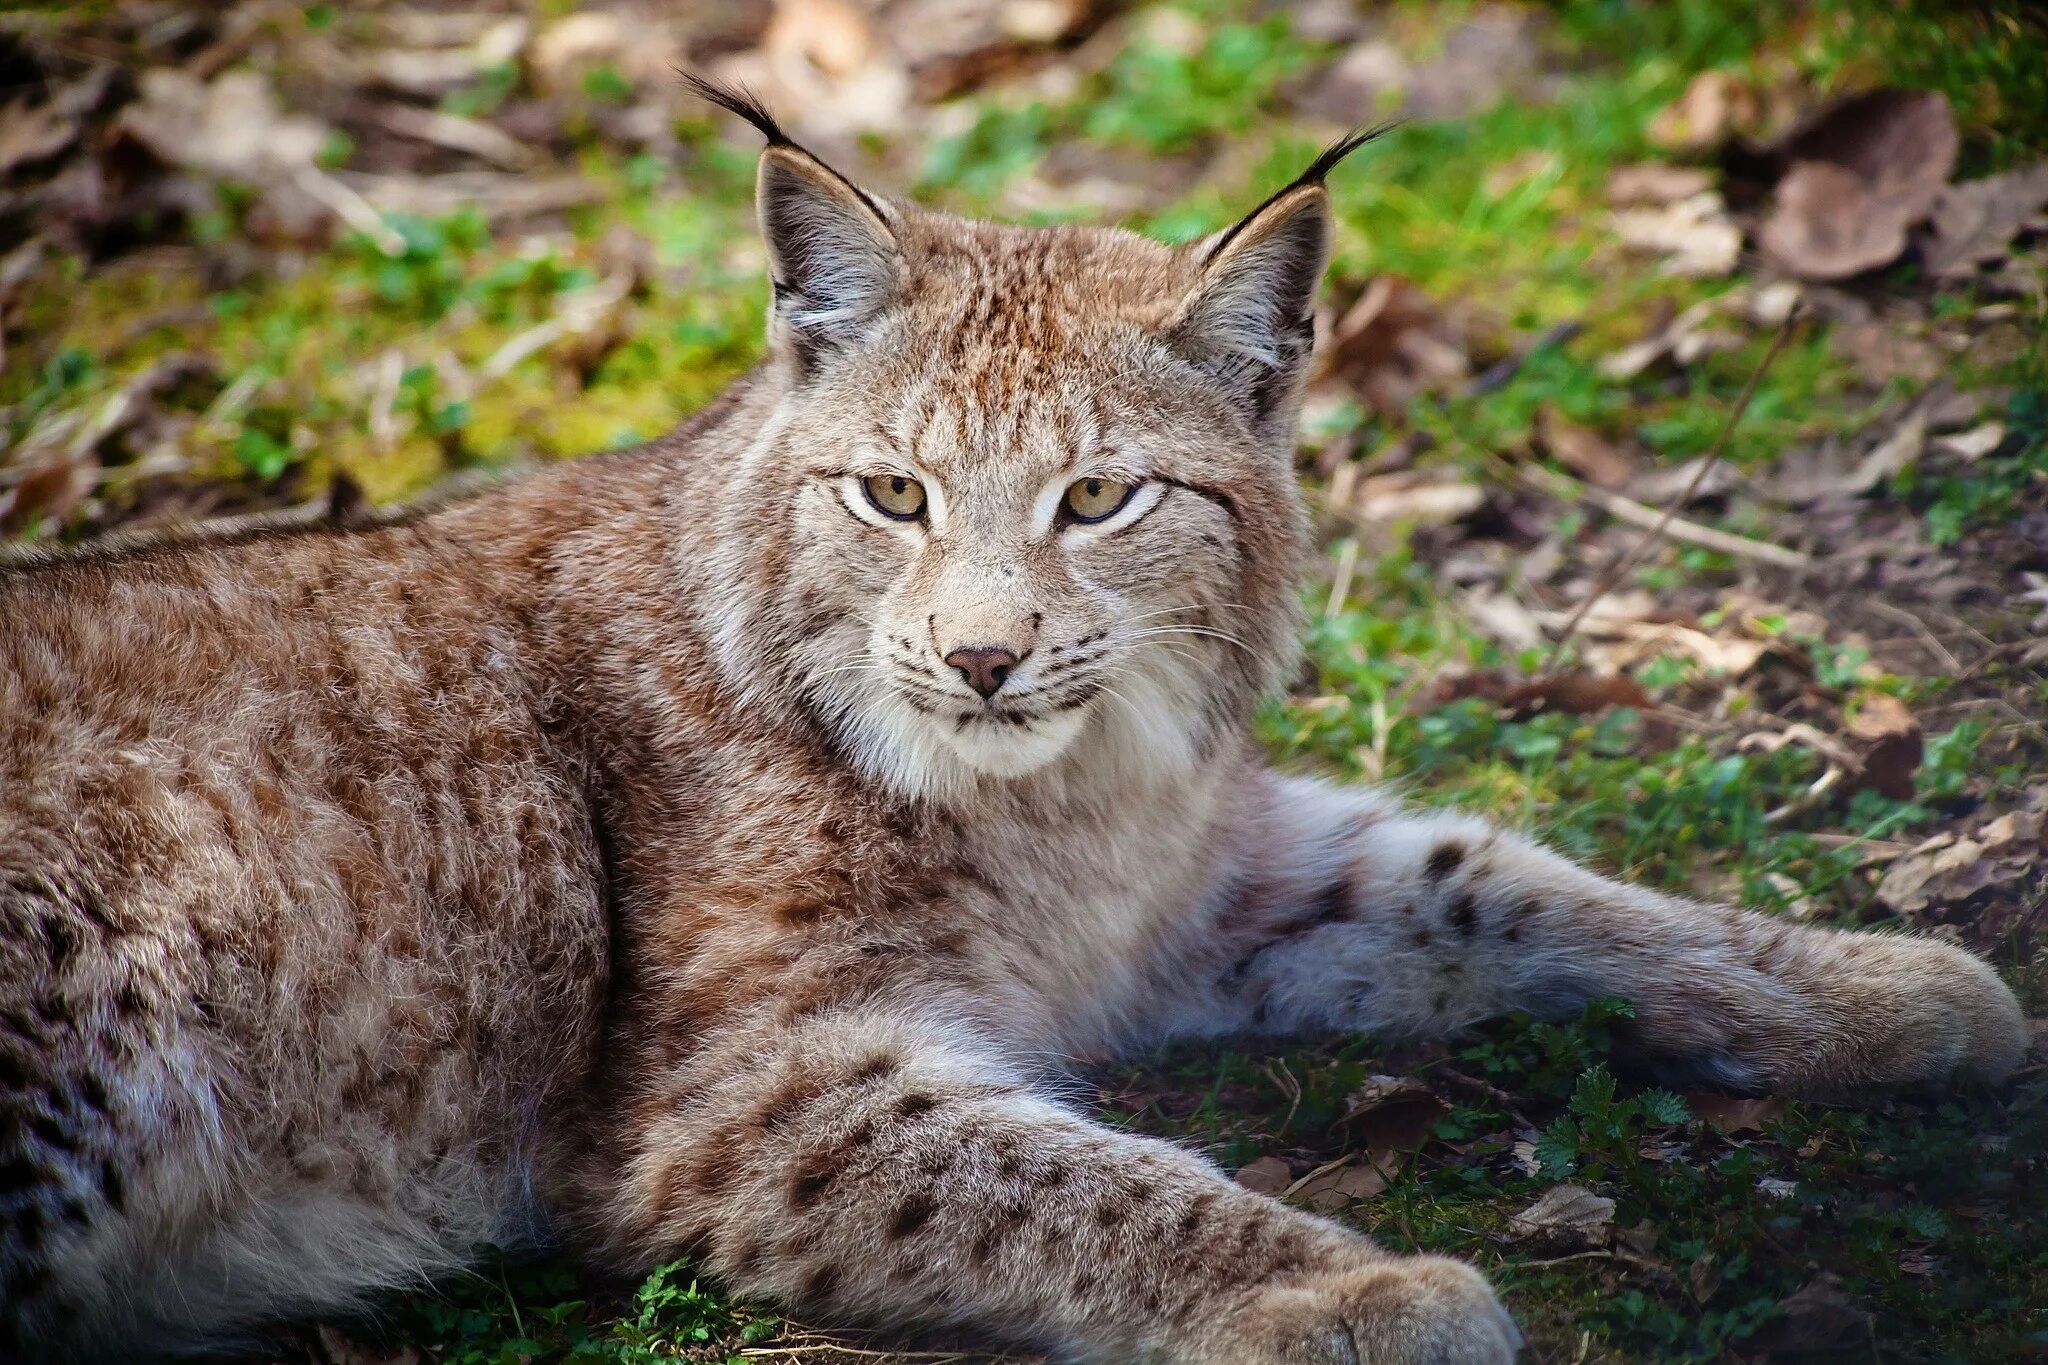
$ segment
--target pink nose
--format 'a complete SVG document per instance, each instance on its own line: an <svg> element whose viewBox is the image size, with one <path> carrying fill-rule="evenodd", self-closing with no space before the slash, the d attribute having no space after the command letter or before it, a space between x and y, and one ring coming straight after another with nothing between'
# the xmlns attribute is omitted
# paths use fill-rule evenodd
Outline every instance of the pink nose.
<svg viewBox="0 0 2048 1365"><path fill-rule="evenodd" d="M970 646L956 649L944 656L944 662L956 670L969 685L985 699L993 696L1003 685L1019 661L1019 656L1009 649L991 646Z"/></svg>

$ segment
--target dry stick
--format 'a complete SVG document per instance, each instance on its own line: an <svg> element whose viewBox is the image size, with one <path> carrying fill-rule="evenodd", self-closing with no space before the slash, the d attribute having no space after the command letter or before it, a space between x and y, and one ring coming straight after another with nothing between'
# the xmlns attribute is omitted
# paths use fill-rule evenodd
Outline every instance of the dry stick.
<svg viewBox="0 0 2048 1365"><path fill-rule="evenodd" d="M1786 343L1803 310L1796 304L1778 326L1766 351L1746 383L1712 448L1699 464L1687 486L1667 504L1660 519L1611 567L1568 619L1540 671L1546 674L1553 670L1593 605L1611 591L1670 526L1680 506L1685 505L1702 485L1708 472L1720 460L1734 429L1747 410L1762 379Z"/></svg>

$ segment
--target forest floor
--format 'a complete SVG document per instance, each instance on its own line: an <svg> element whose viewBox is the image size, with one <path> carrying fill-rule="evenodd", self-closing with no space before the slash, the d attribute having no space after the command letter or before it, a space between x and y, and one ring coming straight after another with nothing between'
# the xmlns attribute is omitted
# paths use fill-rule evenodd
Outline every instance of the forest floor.
<svg viewBox="0 0 2048 1365"><path fill-rule="evenodd" d="M1495 3L1019 0L746 0L710 5L147 3L9 8L0 39L0 539L66 543L172 524L364 519L385 505L660 434L756 359L767 288L749 211L756 140L687 101L678 63L750 79L803 139L868 184L972 213L1119 222L1177 241L1225 224L1352 123L1407 120L1333 179L1339 230L1301 467L1318 519L1310 666L1260 722L1282 763L1489 812L1617 875L1817 922L1939 934L1990 955L2037 1015L2048 1012L2048 169L2048 29L2034 6L1866 0ZM1541 1362L1800 1359L1987 1362L2048 1355L2048 1073L2041 1050L1998 1092L1876 1097L1861 1107L1638 1089L1609 1068L1613 1001L1564 1026L1508 1020L1453 1048L1393 1050L1366 1037L1272 1051L1197 1050L1087 1073L1107 1119L1200 1145L1249 1185L1340 1217L1393 1245L1470 1257L1499 1283ZM548 1260L511 1262L384 1304L370 1320L285 1331L272 1358L296 1362L989 1361L993 1356L813 1330L729 1300L678 1263L636 1288Z"/></svg>

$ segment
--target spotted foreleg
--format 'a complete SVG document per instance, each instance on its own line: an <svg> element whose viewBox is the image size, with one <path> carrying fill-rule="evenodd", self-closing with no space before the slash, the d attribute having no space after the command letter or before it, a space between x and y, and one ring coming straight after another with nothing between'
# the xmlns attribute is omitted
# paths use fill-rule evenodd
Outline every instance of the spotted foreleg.
<svg viewBox="0 0 2048 1365"><path fill-rule="evenodd" d="M1239 1188L1206 1162L1174 1146L1095 1125L1041 1096L990 1048L913 1023L870 1015L814 1018L776 1037L735 1037L724 1056L696 1060L671 1095L650 1094L650 1115L599 1222L615 1259L642 1267L692 1247L736 1289L790 1306L813 1320L968 1324L1051 1350L1066 1360L1221 1365L1380 1361L1503 1362L1512 1359L1514 1328L1476 1272L1449 1260L1392 1256L1346 1230Z"/></svg>
<svg viewBox="0 0 2048 1365"><path fill-rule="evenodd" d="M1356 1028L1391 1035L1444 1035L1509 1010L1559 1017L1598 997L1625 997L1635 1008L1629 1043L1659 1070L1738 1086L1813 1090L1946 1079L1958 1071L1996 1079L2012 1069L2024 1048L2023 1020L2013 995L1985 963L1954 946L1899 934L1827 931L1752 912L1675 898L1599 876L1521 837L1464 815L1407 811L1375 794L1274 777L1255 827L1247 831L1231 896L1212 913L1206 954L1184 958L1178 969L1200 980L1207 1027L1287 1032Z"/></svg>

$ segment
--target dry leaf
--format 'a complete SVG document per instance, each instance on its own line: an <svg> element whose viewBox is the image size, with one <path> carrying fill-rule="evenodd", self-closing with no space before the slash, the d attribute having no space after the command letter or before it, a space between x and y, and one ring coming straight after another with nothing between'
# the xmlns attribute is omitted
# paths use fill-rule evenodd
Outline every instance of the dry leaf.
<svg viewBox="0 0 2048 1365"><path fill-rule="evenodd" d="M1433 695L1433 704L1440 705L1475 696L1494 702L1505 712L1519 719L1547 711L1581 715L1594 714L1612 707L1651 708L1654 702L1635 680L1624 675L1599 676L1575 669L1517 683L1501 670L1485 669L1449 678L1439 683Z"/></svg>
<svg viewBox="0 0 2048 1365"><path fill-rule="evenodd" d="M1947 99L1937 92L1883 89L1840 103L1790 141L1786 150L1793 163L1777 187L1776 204L1758 231L1759 245L1787 272L1808 279L1843 279L1895 260L1906 247L1908 229L1931 211L1955 164L1960 139Z"/></svg>
<svg viewBox="0 0 2048 1365"><path fill-rule="evenodd" d="M1601 487L1618 488L1628 483L1635 472L1635 460L1595 432L1564 417L1551 405L1546 405L1537 412L1535 428L1536 439L1543 449L1576 474Z"/></svg>
<svg viewBox="0 0 2048 1365"><path fill-rule="evenodd" d="M1436 479L1420 471L1408 471L1359 479L1350 497L1338 509L1357 522L1386 524L1408 521L1430 524L1444 524L1458 521L1478 510L1486 501L1485 489L1474 483Z"/></svg>
<svg viewBox="0 0 2048 1365"><path fill-rule="evenodd" d="M1868 694L1848 724L1849 733L1865 743L1858 787L1876 791L1893 800L1910 800L1915 792L1914 776L1925 753L1920 724L1897 698L1885 693Z"/></svg>
<svg viewBox="0 0 2048 1365"><path fill-rule="evenodd" d="M20 166L44 160L68 148L78 135L80 120L52 103L32 106L24 99L18 99L0 107L0 176Z"/></svg>
<svg viewBox="0 0 2048 1365"><path fill-rule="evenodd" d="M1781 1117L1787 1102L1781 1097L1741 1098L1713 1092L1687 1093L1684 1098L1696 1119L1726 1134L1733 1135L1748 1132L1762 1132L1764 1124Z"/></svg>
<svg viewBox="0 0 2048 1365"><path fill-rule="evenodd" d="M1741 254L1742 232L1728 216L1720 193L1708 189L1689 198L1659 206L1622 209L1612 215L1612 227L1626 246L1662 256L1659 272L1691 278L1721 278L1733 273Z"/></svg>
<svg viewBox="0 0 2048 1365"><path fill-rule="evenodd" d="M1414 1151L1430 1137L1436 1123L1449 1113L1449 1106L1423 1083L1412 1079L1374 1075L1350 1097L1344 1117L1340 1121L1356 1135L1357 1143L1383 1165L1396 1154Z"/></svg>
<svg viewBox="0 0 2048 1365"><path fill-rule="evenodd" d="M1657 161L1618 166L1609 171L1605 190L1610 204L1617 206L1640 205L1663 206L1692 198L1715 188L1712 172L1696 167L1683 167Z"/></svg>
<svg viewBox="0 0 2048 1365"><path fill-rule="evenodd" d="M0 493L0 535L15 536L33 529L40 534L63 528L97 486L98 462L89 455L55 454L29 467L12 488Z"/></svg>
<svg viewBox="0 0 2048 1365"><path fill-rule="evenodd" d="M1931 444L1933 448L1966 462L1973 462L1996 450L2004 441L2007 429L2000 421L1989 421L1969 430L1936 438Z"/></svg>
<svg viewBox="0 0 2048 1365"><path fill-rule="evenodd" d="M1690 1264L1687 1274L1687 1283L1694 1301L1701 1304L1708 1302L1720 1288L1723 1278L1717 1264L1717 1259L1710 1250L1701 1254Z"/></svg>
<svg viewBox="0 0 2048 1365"><path fill-rule="evenodd" d="M1357 1201L1373 1198L1384 1192L1388 1185L1387 1172L1370 1164L1349 1163L1318 1171L1289 1187L1287 1196L1322 1212L1335 1213Z"/></svg>
<svg viewBox="0 0 2048 1365"><path fill-rule="evenodd" d="M1416 396L1445 388L1469 374L1469 362L1462 343L1433 300L1415 285L1399 277L1382 275L1373 279L1334 325L1318 366L1318 377L1339 376L1381 413L1391 415L1402 413Z"/></svg>
<svg viewBox="0 0 2048 1365"><path fill-rule="evenodd" d="M160 68L141 73L139 98L121 112L120 128L165 163L217 178L260 184L274 183L313 163L328 135L327 127L315 118L283 112L267 79L253 70L228 71L207 86L180 70Z"/></svg>
<svg viewBox="0 0 2048 1365"><path fill-rule="evenodd" d="M1576 1246L1605 1246L1612 1238L1615 1201L1573 1184L1561 1184L1546 1191L1533 1203L1509 1219L1509 1232L1515 1238L1535 1238L1548 1242Z"/></svg>
<svg viewBox="0 0 2048 1365"><path fill-rule="evenodd" d="M1936 906L1966 901L1985 889L2034 875L2038 851L2009 839L1994 851L1975 838L1946 833L1933 836L1891 862L1876 892L1880 903L1905 916L1924 913Z"/></svg>
<svg viewBox="0 0 2048 1365"><path fill-rule="evenodd" d="M1235 1174L1236 1182L1243 1187L1258 1193L1276 1196L1284 1192L1293 1182L1292 1169L1285 1160L1272 1156L1262 1156L1248 1163Z"/></svg>
<svg viewBox="0 0 2048 1365"><path fill-rule="evenodd" d="M2038 210L2048 203L2048 161L1995 176L1943 187L1932 208L1929 226L1921 245L1927 273L1938 278L1956 278L1974 273L1983 263L2002 257L2012 239Z"/></svg>

